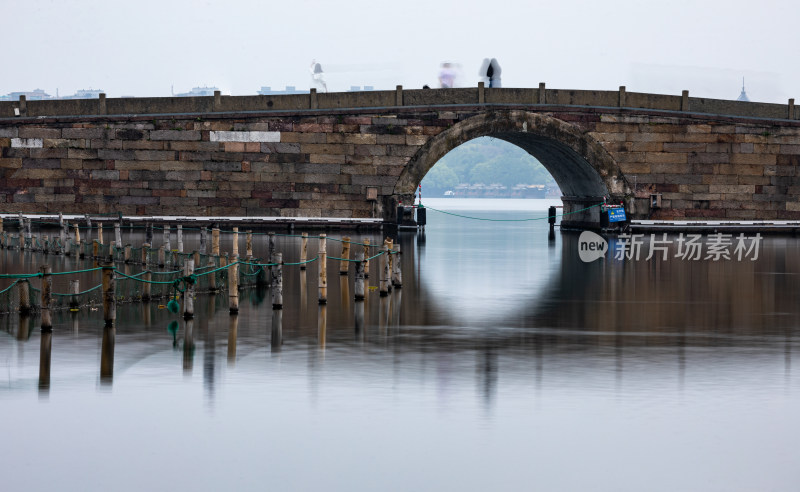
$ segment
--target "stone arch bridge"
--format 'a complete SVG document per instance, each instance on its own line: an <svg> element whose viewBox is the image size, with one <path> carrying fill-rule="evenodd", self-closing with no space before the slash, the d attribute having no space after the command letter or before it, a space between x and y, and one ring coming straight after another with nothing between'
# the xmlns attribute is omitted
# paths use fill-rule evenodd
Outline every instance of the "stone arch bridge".
<svg viewBox="0 0 800 492"><path fill-rule="evenodd" d="M686 91L680 96L611 91L549 90L542 84L532 89L483 88L381 91L270 96L221 96L189 98L139 98L75 100L0 102L0 211L8 213L122 213L128 215L251 216L373 218L392 219L398 202L410 203L416 186L439 158L462 143L480 136L493 136L520 146L538 159L554 177L564 194L565 212L579 210L604 200L624 202L631 217L660 219L800 219L800 111L791 99L786 105L691 98ZM599 208L565 216L562 224L591 228L599 223Z"/></svg>

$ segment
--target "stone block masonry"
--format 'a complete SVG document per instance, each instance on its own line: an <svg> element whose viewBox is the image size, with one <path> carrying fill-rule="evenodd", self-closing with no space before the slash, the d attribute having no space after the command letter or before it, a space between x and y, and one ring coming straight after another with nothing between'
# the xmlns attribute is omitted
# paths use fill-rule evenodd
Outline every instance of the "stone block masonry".
<svg viewBox="0 0 800 492"><path fill-rule="evenodd" d="M592 149L585 155L599 157L590 165L612 195L645 203L653 193L662 195L661 207L631 210L636 218L800 219L800 121L712 115L641 109L533 104L533 94L524 93L526 104L392 107L187 114L100 115L0 119L0 212L151 215L390 218L398 201L409 202L415 186L432 165L424 155L441 155L469 139L486 135L506 139L536 154L541 149L542 161L564 190L573 189L575 197L605 195L582 192L578 180L595 181L560 168L564 149ZM512 115L530 115L525 124L509 122ZM377 191L377 200L368 199L369 192Z"/></svg>

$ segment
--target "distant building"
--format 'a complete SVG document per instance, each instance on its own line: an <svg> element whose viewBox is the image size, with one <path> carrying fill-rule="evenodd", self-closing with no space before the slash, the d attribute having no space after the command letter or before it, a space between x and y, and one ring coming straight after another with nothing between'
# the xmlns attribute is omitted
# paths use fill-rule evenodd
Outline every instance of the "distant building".
<svg viewBox="0 0 800 492"><path fill-rule="evenodd" d="M34 91L30 91L12 92L4 96L0 96L0 100L7 101L18 101L20 98L20 96L25 96L26 100L30 101L33 100L49 100L54 98L40 89L35 89Z"/></svg>
<svg viewBox="0 0 800 492"><path fill-rule="evenodd" d="M214 96L214 92L220 90L216 87L195 87L190 91L185 93L171 94L175 97L195 97L210 96Z"/></svg>
<svg viewBox="0 0 800 492"><path fill-rule="evenodd" d="M737 99L737 101L741 101L748 102L750 101L745 91L744 78L743 81L742 89L741 93Z"/></svg>
<svg viewBox="0 0 800 492"><path fill-rule="evenodd" d="M101 93L105 92L101 89L97 90L89 89L90 90L81 89L74 94L70 96L64 96L59 99L97 99Z"/></svg>
<svg viewBox="0 0 800 492"><path fill-rule="evenodd" d="M272 90L270 86L262 86L260 90L257 93L260 95L276 95L299 94L307 94L311 91L307 90L297 90L295 86L286 86L284 91L278 90Z"/></svg>

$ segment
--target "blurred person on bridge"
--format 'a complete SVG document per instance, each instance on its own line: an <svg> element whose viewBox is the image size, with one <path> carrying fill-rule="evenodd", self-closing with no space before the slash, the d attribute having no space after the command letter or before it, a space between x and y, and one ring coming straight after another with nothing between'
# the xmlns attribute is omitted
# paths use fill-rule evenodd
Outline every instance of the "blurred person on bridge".
<svg viewBox="0 0 800 492"><path fill-rule="evenodd" d="M479 76L486 86L497 88L501 87L501 81L500 77L501 73L501 69L495 57L491 59L485 58L479 71Z"/></svg>
<svg viewBox="0 0 800 492"><path fill-rule="evenodd" d="M441 64L439 76L439 82L441 88L451 88L455 87L456 71L455 66L451 63L445 62Z"/></svg>
<svg viewBox="0 0 800 492"><path fill-rule="evenodd" d="M321 86L326 93L327 91L327 86L324 80L323 76L324 74L320 63L316 62L316 60L312 60L310 67L310 71L312 80L312 85Z"/></svg>

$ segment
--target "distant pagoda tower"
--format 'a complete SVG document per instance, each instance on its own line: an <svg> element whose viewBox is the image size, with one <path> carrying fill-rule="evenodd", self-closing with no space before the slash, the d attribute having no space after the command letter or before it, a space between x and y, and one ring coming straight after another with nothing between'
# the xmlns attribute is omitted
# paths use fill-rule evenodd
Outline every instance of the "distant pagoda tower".
<svg viewBox="0 0 800 492"><path fill-rule="evenodd" d="M737 99L737 101L740 101L749 102L749 99L746 93L745 88L744 82L744 78L743 77L743 82L742 89L741 93Z"/></svg>

